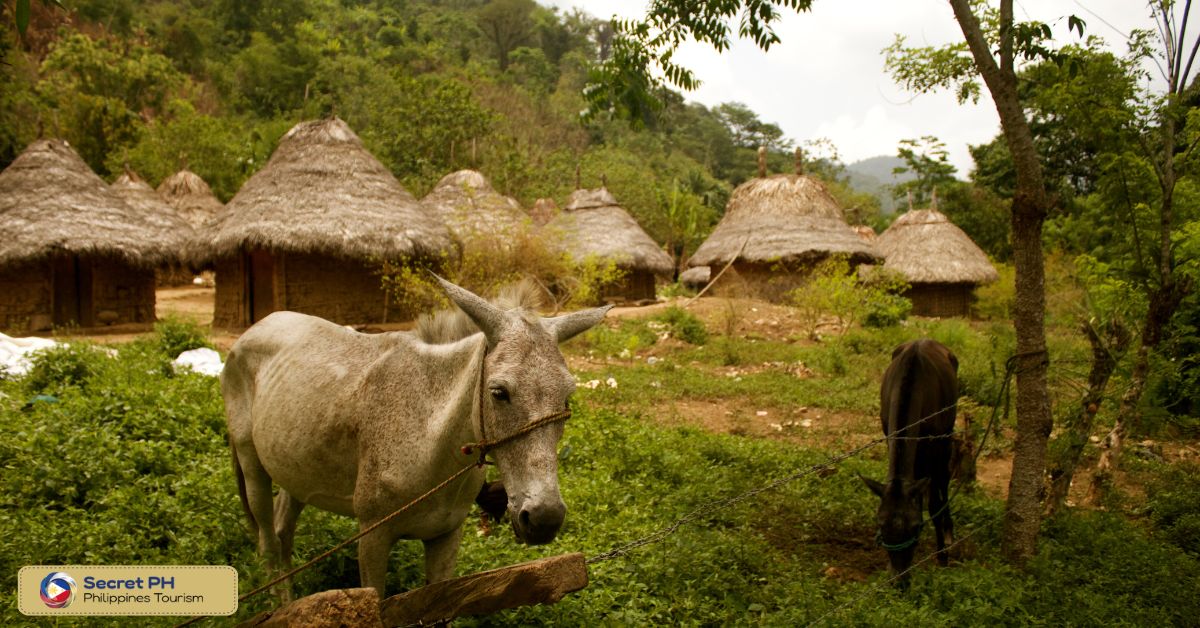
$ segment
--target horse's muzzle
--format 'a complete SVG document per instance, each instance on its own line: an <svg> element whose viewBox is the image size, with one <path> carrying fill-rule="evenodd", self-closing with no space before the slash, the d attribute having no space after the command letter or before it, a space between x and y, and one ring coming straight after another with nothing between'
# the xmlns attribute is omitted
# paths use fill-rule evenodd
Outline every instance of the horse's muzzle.
<svg viewBox="0 0 1200 628"><path fill-rule="evenodd" d="M555 538L565 519L566 509L565 505L560 499L547 503L524 505L516 515L511 517L514 532L519 540L530 545L538 545L550 543Z"/></svg>

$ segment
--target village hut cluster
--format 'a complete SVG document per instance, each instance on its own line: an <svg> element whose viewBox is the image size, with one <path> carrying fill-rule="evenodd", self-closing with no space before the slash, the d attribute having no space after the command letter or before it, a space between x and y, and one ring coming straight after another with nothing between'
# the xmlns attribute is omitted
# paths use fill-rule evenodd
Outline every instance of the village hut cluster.
<svg viewBox="0 0 1200 628"><path fill-rule="evenodd" d="M276 310L310 313L345 325L405 321L415 314L390 301L379 276L380 260L419 260L435 267L488 242L495 243L524 228L580 263L612 263L623 278L603 291L604 301L639 303L654 300L658 284L677 278L698 288L716 278L714 287L777 300L809 276L812 267L833 255L844 256L852 266L876 264L906 277L917 315L958 316L968 313L974 287L997 279L996 271L974 243L935 208L909 211L878 237L869 227L849 225L841 208L818 178L806 175L798 152L795 173L767 175L761 153L759 175L734 189L721 222L681 268L605 187L574 190L561 209L553 198L538 199L530 209L495 190L481 173L467 169L446 175L422 200L410 194L343 121L335 117L296 124L281 140L270 160L223 206L200 176L185 168L163 180L156 191L128 168L110 187L93 172L65 141L36 140L0 176L0 328L21 333L65 326L91 327L154 322L156 272L159 284L187 283L196 270L216 271L214 327L243 329Z"/></svg>

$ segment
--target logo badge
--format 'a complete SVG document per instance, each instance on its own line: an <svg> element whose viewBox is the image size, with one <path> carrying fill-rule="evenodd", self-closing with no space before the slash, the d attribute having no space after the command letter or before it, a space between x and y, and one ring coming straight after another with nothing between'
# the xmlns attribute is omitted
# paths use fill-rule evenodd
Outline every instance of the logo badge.
<svg viewBox="0 0 1200 628"><path fill-rule="evenodd" d="M47 607L56 609L68 607L74 598L77 585L74 579L64 572L51 572L40 583L40 598Z"/></svg>

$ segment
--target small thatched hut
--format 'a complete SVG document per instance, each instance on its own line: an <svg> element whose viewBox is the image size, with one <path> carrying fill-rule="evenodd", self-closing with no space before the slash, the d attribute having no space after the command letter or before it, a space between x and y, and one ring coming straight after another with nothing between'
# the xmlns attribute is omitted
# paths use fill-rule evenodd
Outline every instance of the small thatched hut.
<svg viewBox="0 0 1200 628"><path fill-rule="evenodd" d="M861 238L846 222L841 209L819 180L800 174L777 174L752 179L737 187L732 194L723 217L712 233L688 261L688 266L710 266L716 273L736 257L733 267L718 283L724 283L730 275L741 278L748 292L769 298L777 297L806 275L811 266L834 254L846 255L852 265L872 262L878 259L874 246Z"/></svg>
<svg viewBox="0 0 1200 628"><path fill-rule="evenodd" d="M202 231L200 260L214 260L217 284L214 326L230 328L245 327L280 309L309 313L340 323L365 323L403 320L412 315L391 305L381 287L377 260L413 257L432 259L453 253L453 240L444 223L429 213L364 146L356 134L337 117L297 124L283 137L268 163L245 183L238 193Z"/></svg>
<svg viewBox="0 0 1200 628"><path fill-rule="evenodd" d="M909 210L879 236L876 245L885 259L883 268L901 273L912 286L906 295L913 301L913 312L918 315L942 317L967 315L974 298L973 291L976 286L997 281L999 276L983 251L959 228L949 221L946 216L935 209Z"/></svg>
<svg viewBox="0 0 1200 628"><path fill-rule="evenodd" d="M613 260L626 274L621 282L606 289L604 298L610 300L626 300L635 301L655 298L655 276L670 277L674 269L673 261L604 187L592 190L577 190L572 193L564 210L545 227L550 231L560 231L563 236L563 244L575 259L582 260L592 257L603 260Z"/></svg>
<svg viewBox="0 0 1200 628"><path fill-rule="evenodd" d="M465 243L479 237L493 238L514 232L520 225L528 220L517 201L496 191L482 174L473 170L461 170L444 176L433 189L422 199L422 203L448 226L452 233Z"/></svg>
<svg viewBox="0 0 1200 628"><path fill-rule="evenodd" d="M185 233L184 237L191 241L195 236L193 226L184 219L177 210L156 193L154 189L133 171L128 169L109 187L133 209L141 213L154 213L166 216L181 226ZM160 286L174 286L191 284L194 275L183 263L175 263L156 269L156 283Z"/></svg>
<svg viewBox="0 0 1200 628"><path fill-rule="evenodd" d="M199 230L219 213L223 206L213 193L207 183L198 175L185 168L166 178L158 185L157 192L164 200L178 211L195 229Z"/></svg>
<svg viewBox="0 0 1200 628"><path fill-rule="evenodd" d="M177 260L186 247L190 229L178 216L131 207L97 176L64 140L41 140L33 142L0 176L0 327L17 331L40 331L59 325L97 326L103 324L150 323L155 320L155 266Z"/></svg>

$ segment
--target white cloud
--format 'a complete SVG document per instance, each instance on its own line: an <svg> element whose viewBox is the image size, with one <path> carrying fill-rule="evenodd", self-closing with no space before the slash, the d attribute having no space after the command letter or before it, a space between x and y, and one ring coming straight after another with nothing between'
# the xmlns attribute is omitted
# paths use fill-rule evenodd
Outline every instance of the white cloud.
<svg viewBox="0 0 1200 628"><path fill-rule="evenodd" d="M693 43L683 46L675 59L693 70L704 84L686 97L709 106L731 101L744 102L765 120L779 124L790 138L801 140L830 137L846 162L881 154L894 155L900 139L928 135L939 137L947 146L952 161L964 176L972 165L966 145L987 142L999 132L997 113L987 96L977 104L958 105L950 93L912 95L893 83L885 71L881 50L892 43L896 33L906 36L909 45L937 45L961 40L962 34L945 0L816 1L810 13L785 15L775 28L782 41L765 53L746 41L737 41L725 54L718 54L707 46ZM1068 36L1064 16L1077 14L1087 22L1087 32L1114 42L1113 50L1123 52L1122 34L1133 28L1152 28L1144 3L1127 0L1043 0L1017 3L1017 19L1037 19L1050 23L1063 42L1076 41L1075 35ZM550 0L550 4L566 9L576 5L598 16L643 17L647 0L618 0L602 3L577 0Z"/></svg>

